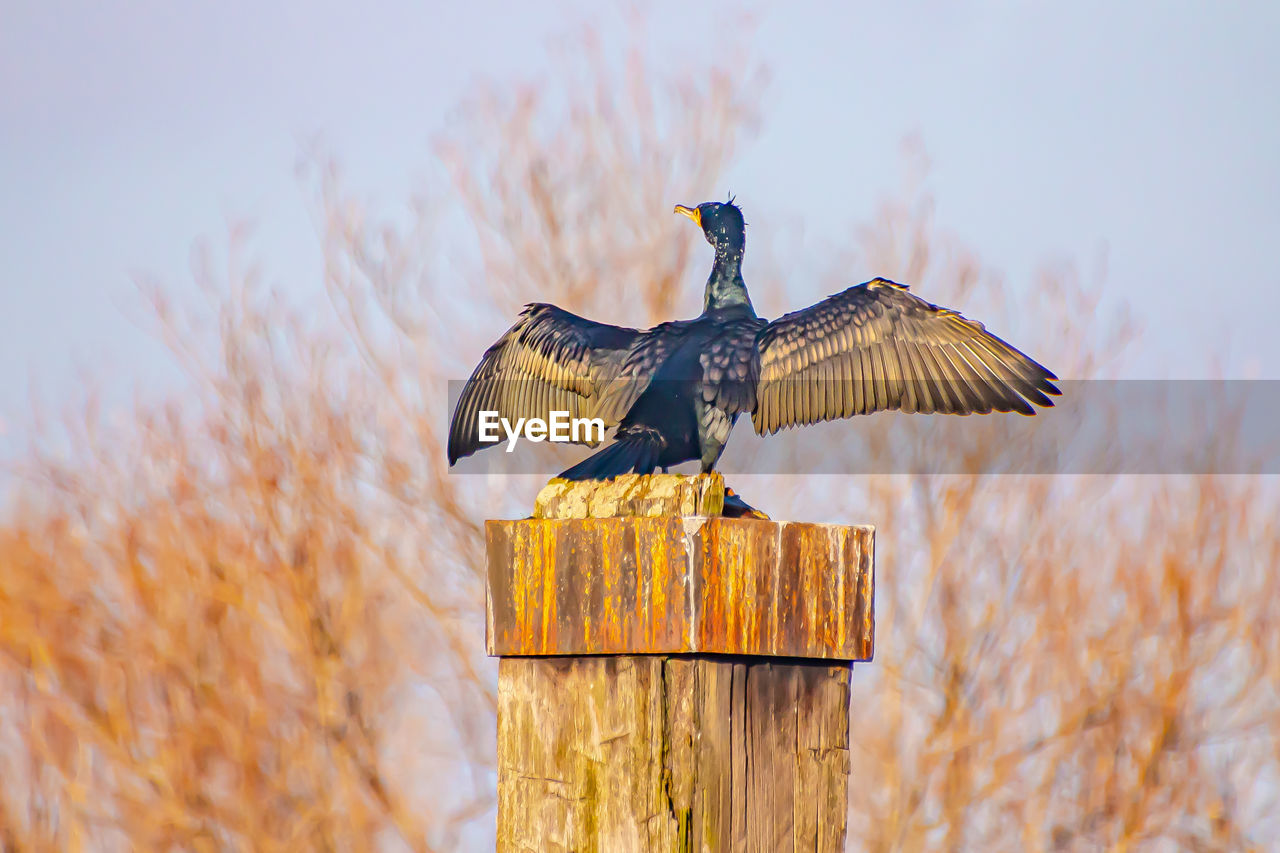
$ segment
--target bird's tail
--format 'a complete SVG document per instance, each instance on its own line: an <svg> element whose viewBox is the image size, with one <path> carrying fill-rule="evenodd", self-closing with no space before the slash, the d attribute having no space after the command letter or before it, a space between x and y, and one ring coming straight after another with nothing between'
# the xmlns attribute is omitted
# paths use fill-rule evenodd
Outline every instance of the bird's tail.
<svg viewBox="0 0 1280 853"><path fill-rule="evenodd" d="M578 481L587 480L604 480L628 473L651 474L658 465L658 460L665 443L656 431L639 430L619 435L612 444L558 475L563 479Z"/></svg>

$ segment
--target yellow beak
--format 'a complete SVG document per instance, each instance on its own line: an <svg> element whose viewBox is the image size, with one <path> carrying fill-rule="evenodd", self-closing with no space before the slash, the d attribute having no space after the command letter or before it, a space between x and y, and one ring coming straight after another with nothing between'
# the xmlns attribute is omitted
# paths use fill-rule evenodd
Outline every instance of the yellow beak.
<svg viewBox="0 0 1280 853"><path fill-rule="evenodd" d="M693 222L701 227L701 215L700 210L696 207L691 208L683 205L677 204L674 208L673 212L681 214L691 219Z"/></svg>

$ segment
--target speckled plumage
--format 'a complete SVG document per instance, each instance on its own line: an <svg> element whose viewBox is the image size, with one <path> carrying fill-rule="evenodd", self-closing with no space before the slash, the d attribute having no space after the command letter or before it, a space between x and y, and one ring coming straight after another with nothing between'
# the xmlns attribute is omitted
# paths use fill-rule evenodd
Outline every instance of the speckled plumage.
<svg viewBox="0 0 1280 853"><path fill-rule="evenodd" d="M716 253L706 288L703 313L693 320L668 322L643 331L592 322L551 305L529 304L515 325L488 350L465 387L451 423L448 450L450 463L483 447L476 436L479 411L496 409L504 418L548 418L552 410L568 411L572 417L598 417L616 430L613 444L561 475L573 479L605 478L632 471L646 473L697 458L704 472L713 470L739 414L750 413L757 432L768 435L783 428L885 410L961 414L1017 411L1028 416L1058 393L1052 373L972 320L913 296L905 286L878 277L769 323L756 316L741 274L746 229L739 209L731 202L676 208L699 224Z"/></svg>

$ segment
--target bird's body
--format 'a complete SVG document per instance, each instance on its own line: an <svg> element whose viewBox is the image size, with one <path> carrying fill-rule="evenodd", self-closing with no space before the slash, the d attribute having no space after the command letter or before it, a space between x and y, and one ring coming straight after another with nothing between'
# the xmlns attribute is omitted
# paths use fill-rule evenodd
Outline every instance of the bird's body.
<svg viewBox="0 0 1280 853"><path fill-rule="evenodd" d="M644 333L632 354L634 374L645 384L618 423L615 445L633 445L638 463L621 470L611 460L624 460L624 450L602 452L564 473L568 479L600 479L634 470L645 473L694 459L700 460L703 471L710 471L722 453L738 415L753 411L759 360L756 339L766 325L747 304L710 309L694 320L662 324Z"/></svg>
<svg viewBox="0 0 1280 853"><path fill-rule="evenodd" d="M482 448L478 425L480 411L496 411L503 417L547 418L552 410L566 411L573 417L597 417L617 429L612 444L560 475L569 479L604 479L630 472L644 473L698 459L704 472L714 469L738 416L749 413L759 433L882 410L961 414L1015 411L1033 415L1032 404L1051 407L1056 376L976 323L914 296L904 286L879 278L851 288L770 323L756 316L740 272L746 233L740 210L730 202L676 208L701 225L717 256L707 283L703 314L694 319L664 323L645 331L598 324L544 303L527 306L517 323L489 349L463 390L451 424L448 450L451 463Z"/></svg>

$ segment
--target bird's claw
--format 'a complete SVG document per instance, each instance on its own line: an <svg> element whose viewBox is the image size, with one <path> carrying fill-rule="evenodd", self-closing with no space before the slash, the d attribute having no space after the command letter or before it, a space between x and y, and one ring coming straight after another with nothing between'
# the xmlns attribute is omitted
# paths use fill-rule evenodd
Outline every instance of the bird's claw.
<svg viewBox="0 0 1280 853"><path fill-rule="evenodd" d="M724 517L741 518L753 518L761 520L770 520L768 515L746 503L732 488L726 486L723 513Z"/></svg>

